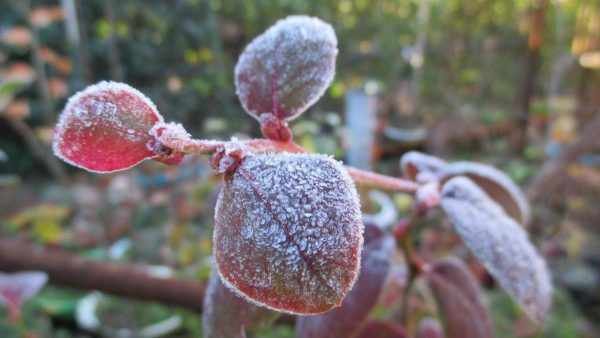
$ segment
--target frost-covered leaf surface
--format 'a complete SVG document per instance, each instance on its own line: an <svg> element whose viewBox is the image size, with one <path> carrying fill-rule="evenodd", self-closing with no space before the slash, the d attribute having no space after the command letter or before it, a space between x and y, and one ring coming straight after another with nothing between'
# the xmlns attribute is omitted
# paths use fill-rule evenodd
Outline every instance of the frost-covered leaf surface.
<svg viewBox="0 0 600 338"><path fill-rule="evenodd" d="M359 270L363 236L363 228L358 197L352 181L340 163L326 156L302 154L248 155L232 175L227 175L216 207L214 241L214 251L218 270L225 284L254 302L276 310L299 314L312 314L321 313L339 305L354 283Z"/></svg>
<svg viewBox="0 0 600 338"><path fill-rule="evenodd" d="M60 117L56 127L53 142L54 153L63 160L73 165L95 172L110 172L129 168L144 160L155 156L152 146L153 138L149 133L154 124L164 121L155 106L150 100L137 90L125 84L110 82L101 82L87 88L70 98Z"/></svg>
<svg viewBox="0 0 600 338"><path fill-rule="evenodd" d="M23 272L8 274L10 273L0 273L0 304L5 304L8 306L13 306L20 307L20 305L38 293L48 280L47 274L43 272L31 271Z"/></svg>
<svg viewBox="0 0 600 338"><path fill-rule="evenodd" d="M447 162L437 157L416 151L409 151L403 155L400 161L401 168L404 176L412 180L416 180L422 182L432 181L438 179L443 169L447 164Z"/></svg>
<svg viewBox="0 0 600 338"><path fill-rule="evenodd" d="M365 225L365 246L363 250L360 275L353 288L344 299L341 306L321 315L299 317L296 322L296 338L345 338L355 336L363 324L372 308L376 305L390 269L390 260L395 250L395 240L375 225Z"/></svg>
<svg viewBox="0 0 600 338"><path fill-rule="evenodd" d="M441 205L453 224L455 229L476 258L480 261L499 283L522 307L529 317L538 322L543 320L550 306L552 290L550 275L543 259L532 245L522 227L485 193L481 188L468 178L459 176L449 180L443 187Z"/></svg>
<svg viewBox="0 0 600 338"><path fill-rule="evenodd" d="M494 336L489 312L483 302L481 291L477 282L464 263L456 258L450 258L432 263L431 269L426 275L428 284L432 290L445 324L447 338L490 338ZM438 337L434 334L435 328L433 324L422 323L422 334L418 337Z"/></svg>
<svg viewBox="0 0 600 338"><path fill-rule="evenodd" d="M530 213L529 205L526 198L519 187L503 172L491 166L474 162L463 161L449 164L443 170L444 181L457 176L466 176L478 185L494 200L504 208L507 214L523 224L529 223Z"/></svg>
<svg viewBox="0 0 600 338"><path fill-rule="evenodd" d="M278 313L250 303L224 286L215 270L213 271L206 290L205 294L202 317L203 321L203 337L208 338L246 338L246 330L252 330L260 326L268 324L277 318Z"/></svg>
<svg viewBox="0 0 600 338"><path fill-rule="evenodd" d="M317 18L304 16L290 16L278 22L250 43L241 55L235 69L235 79L237 94L243 106L248 113L256 118L263 113L271 113L281 120L289 120L295 118L317 101L329 85L334 77L336 57L338 52L335 32L331 26Z"/></svg>
<svg viewBox="0 0 600 338"><path fill-rule="evenodd" d="M380 321L372 320L365 324L365 325L357 337L358 338L407 338L405 330L400 326L396 324Z"/></svg>

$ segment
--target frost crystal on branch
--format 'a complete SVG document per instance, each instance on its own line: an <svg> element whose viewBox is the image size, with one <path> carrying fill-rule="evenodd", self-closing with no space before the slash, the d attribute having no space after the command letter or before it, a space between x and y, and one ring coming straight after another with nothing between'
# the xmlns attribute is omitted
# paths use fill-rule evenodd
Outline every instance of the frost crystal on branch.
<svg viewBox="0 0 600 338"><path fill-rule="evenodd" d="M471 252L482 263L498 282L524 309L529 316L538 322L542 321L550 306L552 289L550 277L545 262L530 242L526 233L520 225L513 219L480 188L468 178L459 176L449 180L443 187L441 205L453 224L455 229Z"/></svg>
<svg viewBox="0 0 600 338"><path fill-rule="evenodd" d="M247 155L233 173L225 176L225 183L216 206L214 240L214 252L218 270L225 284L254 302L279 311L301 314L322 313L340 304L357 277L360 264L363 228L358 197L353 183L341 164L327 156L300 154L269 154L265 155Z"/></svg>
<svg viewBox="0 0 600 338"><path fill-rule="evenodd" d="M235 69L235 79L237 94L244 108L249 114L258 119L261 114L270 113L280 120L291 120L303 112L319 99L333 79L335 71L335 62L338 51L336 34L331 26L317 18L304 16L291 16L278 22L252 41L241 55Z"/></svg>
<svg viewBox="0 0 600 338"><path fill-rule="evenodd" d="M103 173L127 169L146 159L157 156L150 146L154 139L149 132L156 123L164 121L155 106L150 100L137 90L125 84L110 82L101 82L87 88L70 98L59 119L53 139L53 149L56 156L71 164L90 171Z"/></svg>

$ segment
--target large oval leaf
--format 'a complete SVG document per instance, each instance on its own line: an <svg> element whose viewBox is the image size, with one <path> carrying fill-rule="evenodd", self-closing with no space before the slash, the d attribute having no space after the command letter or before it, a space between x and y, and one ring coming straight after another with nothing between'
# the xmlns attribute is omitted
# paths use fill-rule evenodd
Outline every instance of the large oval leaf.
<svg viewBox="0 0 600 338"><path fill-rule="evenodd" d="M446 327L446 334L448 338L493 338L493 331L489 314L482 300L482 294L478 284L463 262L455 258L449 258L444 260L433 263L426 276L427 281L435 296Z"/></svg>
<svg viewBox="0 0 600 338"><path fill-rule="evenodd" d="M473 254L482 263L498 282L524 309L529 316L538 322L542 321L550 306L552 290L550 276L544 260L536 251L522 227L497 204L476 184L468 178L459 176L449 180L443 187L441 205L453 224L456 231Z"/></svg>
<svg viewBox="0 0 600 338"><path fill-rule="evenodd" d="M373 225L365 225L365 247L363 251L361 263L361 271L358 279L353 288L344 299L340 307L321 315L298 317L296 324L296 338L347 338L355 335L363 324L369 313L377 302L390 268L390 260L395 250L395 241L389 234L385 234L381 229Z"/></svg>
<svg viewBox="0 0 600 338"><path fill-rule="evenodd" d="M526 198L519 187L503 172L491 166L474 162L463 161L449 164L443 168L443 181L447 181L453 177L460 176L466 176L482 188L490 197L504 208L506 213L523 224L528 224L530 217L529 205Z"/></svg>
<svg viewBox="0 0 600 338"><path fill-rule="evenodd" d="M224 283L256 303L280 311L299 314L312 314L321 313L339 305L352 286L358 274L363 239L359 200L354 184L340 163L326 156L302 154L266 154L247 156L233 174L227 176L216 207L214 239L214 251L218 269Z"/></svg>
<svg viewBox="0 0 600 338"><path fill-rule="evenodd" d="M217 273L213 271L206 289L203 308L203 337L208 338L246 338L246 330L251 330L267 324L277 318L278 314L263 307L259 307L250 303L224 286Z"/></svg>
<svg viewBox="0 0 600 338"><path fill-rule="evenodd" d="M101 82L87 88L70 98L59 119L53 139L53 148L55 155L72 165L94 172L104 173L127 169L146 159L157 156L151 146L154 138L148 133L156 123L164 120L150 100L137 90L125 84L112 82Z"/></svg>
<svg viewBox="0 0 600 338"><path fill-rule="evenodd" d="M265 113L270 113L281 120L289 120L295 118L317 101L329 85L334 77L337 52L337 39L331 26L317 18L304 16L291 16L278 22L252 41L241 55L235 69L236 92L245 110L252 116L256 118Z"/></svg>

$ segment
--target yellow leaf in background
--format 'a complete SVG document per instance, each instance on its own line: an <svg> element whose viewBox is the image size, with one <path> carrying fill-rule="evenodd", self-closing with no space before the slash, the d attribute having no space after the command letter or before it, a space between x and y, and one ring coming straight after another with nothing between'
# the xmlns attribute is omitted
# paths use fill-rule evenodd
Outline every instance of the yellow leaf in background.
<svg viewBox="0 0 600 338"><path fill-rule="evenodd" d="M19 26L15 26L3 32L0 37L1 41L9 45L13 45L21 48L26 47L30 45L32 39L31 32L28 28Z"/></svg>
<svg viewBox="0 0 600 338"><path fill-rule="evenodd" d="M33 206L25 209L8 218L7 222L16 230L21 229L30 224L38 223L44 220L49 220L55 223L61 223L65 220L71 210L66 207L48 203Z"/></svg>
<svg viewBox="0 0 600 338"><path fill-rule="evenodd" d="M32 224L32 230L31 234L35 240L45 244L56 244L62 240L64 236L64 232L62 228L60 223L55 219L36 219Z"/></svg>

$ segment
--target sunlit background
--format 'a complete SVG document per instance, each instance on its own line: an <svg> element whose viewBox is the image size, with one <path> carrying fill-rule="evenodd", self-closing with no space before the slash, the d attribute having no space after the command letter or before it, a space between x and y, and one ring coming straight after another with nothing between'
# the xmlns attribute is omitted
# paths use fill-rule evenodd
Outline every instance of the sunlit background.
<svg viewBox="0 0 600 338"><path fill-rule="evenodd" d="M68 251L70 260L80 256L95 261L116 261L143 266L164 277L205 281L210 271L212 216L218 187L205 158L188 158L180 168L149 162L129 172L95 176L61 162L49 151L53 126L68 97L88 85L103 80L126 82L152 98L166 119L181 122L197 138L259 137L258 124L243 111L235 94L232 68L245 45L277 20L292 14L315 15L332 24L339 39L336 79L320 101L292 125L296 142L312 151L329 154L362 168L400 176L398 160L407 150L420 150L449 159L471 159L494 165L508 173L530 195L535 217L527 229L550 264L557 289L553 310L541 333L535 331L513 304L477 267L488 295L498 337L596 337L600 335L600 161L600 4L597 0L318 0L233 1L183 0L161 1L72 0L52 1L0 1L0 244L28 254L31 243ZM0 337L87 337L201 337L201 317L193 308L63 287L81 276L66 271L62 283L50 283L25 304L22 320L16 325L0 302ZM447 228L433 225L423 229L423 242L441 253L450 251L456 240ZM293 337L290 321L280 320L256 337ZM389 196L400 214L410 210L410 198L399 194ZM375 313L383 319L394 315L395 304L386 304ZM13 269L0 248L0 272ZM415 320L431 309L416 306Z"/></svg>

